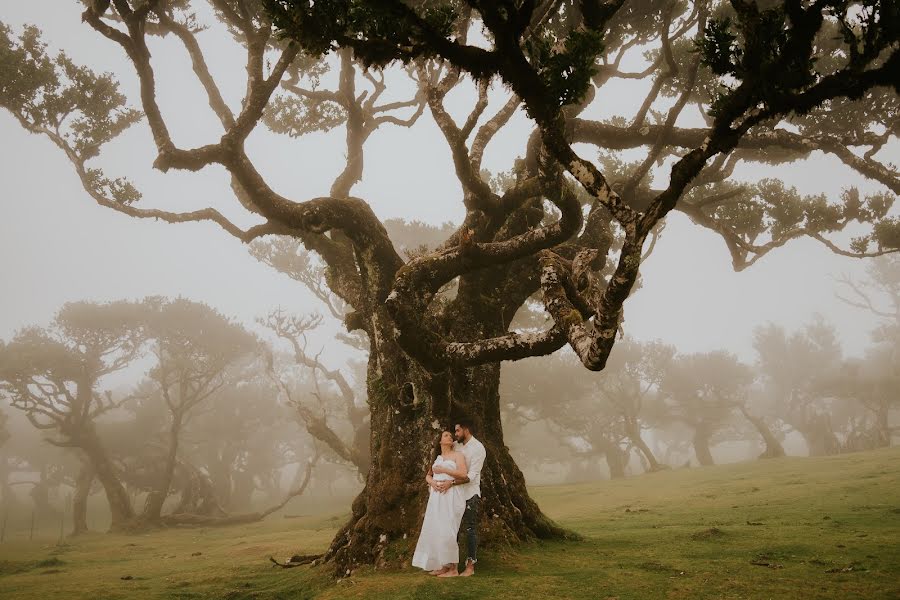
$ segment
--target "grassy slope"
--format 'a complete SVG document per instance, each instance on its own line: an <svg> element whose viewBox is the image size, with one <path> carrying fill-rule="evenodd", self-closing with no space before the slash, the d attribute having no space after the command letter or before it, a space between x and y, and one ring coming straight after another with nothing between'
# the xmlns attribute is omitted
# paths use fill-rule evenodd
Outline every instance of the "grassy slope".
<svg viewBox="0 0 900 600"><path fill-rule="evenodd" d="M562 524L583 534L586 541L567 544L535 544L508 553L484 552L476 578L438 581L415 571L358 573L337 583L307 567L284 570L270 568L266 558L322 550L342 517L269 520L264 523L224 529L168 531L132 537L94 534L63 544L15 541L0 545L0 599L28 598L369 598L714 598L900 598L900 448L821 459L795 458L651 474L622 481L532 489L544 510Z"/></svg>

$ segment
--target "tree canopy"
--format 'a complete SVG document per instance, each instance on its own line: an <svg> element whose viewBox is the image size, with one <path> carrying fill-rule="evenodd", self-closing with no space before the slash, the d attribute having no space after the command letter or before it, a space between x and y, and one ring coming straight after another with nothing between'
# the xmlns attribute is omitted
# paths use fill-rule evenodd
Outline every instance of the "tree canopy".
<svg viewBox="0 0 900 600"><path fill-rule="evenodd" d="M142 117L118 90L114 77L76 65L62 53L52 57L34 27L17 36L3 26L2 63L6 71L0 101L28 130L46 135L69 156L89 193L100 203L133 215L177 221L209 219L246 241L268 233L289 233L325 260L330 288L362 316L378 303L386 305L405 351L431 370L450 363L473 364L545 353L568 341L589 369L603 368L620 321L622 304L636 282L644 242L673 207L722 235L738 269L793 238L809 235L841 253L865 256L897 249L898 230L890 209L900 187L895 169L874 157L895 133L898 7L892 2L514 2L394 2L259 0L215 0L214 13L248 50L248 93L238 114L231 112L209 72L198 39L204 27L192 2L89 2L83 20L126 52L142 82L141 106L158 148L155 168L197 170L216 163L228 169L239 201L267 221L243 232L213 208L180 215L139 207L140 193L127 181L86 165L106 144ZM406 264L366 203L347 195L362 175L362 147L369 134L384 124L411 126L427 104L447 139L464 192L467 220L439 248ZM539 255L544 303L557 326L537 336L509 335L466 341L447 339L427 317L438 291L459 276ZM245 153L242 143L261 120L275 132L295 136L345 125L351 154L328 199L288 200L270 188ZM151 35L177 39L184 47L225 131L221 139L195 149L177 148L155 98L155 77L147 40ZM830 153L889 190L864 197L850 187L838 197L806 196L774 179L740 183L730 177L739 161L771 163L800 160L816 150ZM525 164L502 193L492 189L478 167L485 147L520 103L536 124L536 136L524 154ZM577 116L614 78L646 78L654 83L636 115L599 122ZM570 284L585 261L595 269L608 248L598 233L607 214L625 234L613 276L596 291ZM480 99L464 125L458 126L442 107L444 97L466 74L473 77ZM396 63L405 64L421 95L407 101L377 104L386 87L379 71ZM485 86L497 78L512 92L509 102L479 128L470 148L466 145L486 110ZM340 89L332 91L316 89L334 51L341 58ZM845 248L828 236L855 222L871 227ZM641 74L618 70L624 55L643 50L648 66ZM707 128L678 127L679 118L690 104L701 109ZM648 154L635 164L615 160L615 150L644 147ZM649 187L655 163L672 168L664 189ZM573 143L593 144L604 154L594 162L577 153ZM538 211L522 232L510 226L528 208ZM373 88L359 94L354 79L361 72ZM392 112L414 107L414 115L402 120ZM542 195L550 204L530 206Z"/></svg>

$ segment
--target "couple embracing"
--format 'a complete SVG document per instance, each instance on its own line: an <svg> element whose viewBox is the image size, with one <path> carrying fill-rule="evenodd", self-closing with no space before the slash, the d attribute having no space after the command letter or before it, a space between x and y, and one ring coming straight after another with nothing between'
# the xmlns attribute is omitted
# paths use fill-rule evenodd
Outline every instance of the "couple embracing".
<svg viewBox="0 0 900 600"><path fill-rule="evenodd" d="M485 446L472 435L473 425L468 419L461 419L455 425L454 432L443 430L440 434L435 447L436 457L425 478L430 487L428 502L421 531L411 564L439 577L474 576L476 560L478 515L481 501L480 476L486 456ZM462 523L467 539L467 559L463 573L458 572L459 552L456 538Z"/></svg>

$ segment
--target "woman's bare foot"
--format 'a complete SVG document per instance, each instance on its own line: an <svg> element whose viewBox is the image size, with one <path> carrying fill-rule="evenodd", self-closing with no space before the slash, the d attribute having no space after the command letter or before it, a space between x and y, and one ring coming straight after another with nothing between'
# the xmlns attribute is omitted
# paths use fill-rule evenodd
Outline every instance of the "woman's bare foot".
<svg viewBox="0 0 900 600"><path fill-rule="evenodd" d="M438 576L446 572L451 569L452 565L447 565L439 569L435 570L429 572L430 575Z"/></svg>
<svg viewBox="0 0 900 600"><path fill-rule="evenodd" d="M451 577L455 577L459 576L459 573L455 565L454 566L438 576L438 577L442 578Z"/></svg>

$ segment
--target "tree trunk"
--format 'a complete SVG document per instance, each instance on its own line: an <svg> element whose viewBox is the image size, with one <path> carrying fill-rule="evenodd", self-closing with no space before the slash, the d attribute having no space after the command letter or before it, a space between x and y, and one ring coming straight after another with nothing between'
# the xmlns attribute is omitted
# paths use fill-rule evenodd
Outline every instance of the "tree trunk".
<svg viewBox="0 0 900 600"><path fill-rule="evenodd" d="M875 411L875 435L877 447L882 448L891 447L891 428L889 422L889 404L886 400L882 400L878 404Z"/></svg>
<svg viewBox="0 0 900 600"><path fill-rule="evenodd" d="M134 517L134 511L129 497L106 451L92 427L90 427L80 437L80 446L90 462L96 476L103 487L109 504L111 515L110 531L119 531L125 529Z"/></svg>
<svg viewBox="0 0 900 600"><path fill-rule="evenodd" d="M269 504L277 502L284 496L281 486L280 480L281 474L281 470L280 469L258 474L261 484L261 490L265 496L265 502Z"/></svg>
<svg viewBox="0 0 900 600"><path fill-rule="evenodd" d="M237 470L232 474L233 484L233 489L231 493L231 501L228 505L229 512L243 511L247 511L251 510L253 503L253 494L256 489L256 483L253 474L247 472L242 470Z"/></svg>
<svg viewBox="0 0 900 600"><path fill-rule="evenodd" d="M209 477L214 489L215 495L221 505L230 511L244 507L236 507L233 502L232 495L234 487L231 470L234 463L233 456L224 457L220 455L218 450L213 450L205 462Z"/></svg>
<svg viewBox="0 0 900 600"><path fill-rule="evenodd" d="M179 472L183 471L184 484L182 488L179 503L174 510L174 514L190 514L211 517L224 517L227 513L223 510L216 497L214 485L207 475L192 465L184 461L179 462Z"/></svg>
<svg viewBox="0 0 900 600"><path fill-rule="evenodd" d="M785 457L785 452L783 446L774 435L762 417L756 417L750 414L744 406L739 407L744 416L755 428L762 438L766 446L765 451L758 458L770 458Z"/></svg>
<svg viewBox="0 0 900 600"><path fill-rule="evenodd" d="M8 512L18 501L9 482L9 477L10 471L8 458L2 457L0 460L0 508L0 512ZM3 514L0 514L0 519L3 519Z"/></svg>
<svg viewBox="0 0 900 600"><path fill-rule="evenodd" d="M39 482L34 483L29 493L35 507L36 512L39 517L48 517L55 520L59 513L50 502L50 484L47 482L46 467L41 470Z"/></svg>
<svg viewBox="0 0 900 600"><path fill-rule="evenodd" d="M541 538L561 538L572 536L545 517L528 494L523 476L505 446L500 418L499 387L499 363L464 369L450 369L438 375L427 374L411 362L385 333L380 331L373 338L367 374L368 400L371 412L371 464L364 489L353 502L351 520L338 532L324 558L334 564L336 576L344 577L363 564L373 564L377 567L407 565L418 537L427 499L427 486L424 479L434 455L433 445L442 428L452 429L454 419L464 412L475 422L475 437L485 445L487 454L481 477L482 508L479 527L480 544L492 546Z"/></svg>
<svg viewBox="0 0 900 600"><path fill-rule="evenodd" d="M648 471L653 472L663 470L667 467L658 462L653 453L642 437L640 431L640 425L637 419L633 419L625 418L625 426L626 434L634 446L638 448L648 464Z"/></svg>
<svg viewBox="0 0 900 600"><path fill-rule="evenodd" d="M87 517L87 503L90 492L95 476L93 468L89 463L84 463L81 468L76 481L75 491L72 502L73 512L73 528L72 535L79 535L88 532Z"/></svg>
<svg viewBox="0 0 900 600"><path fill-rule="evenodd" d="M707 427L701 425L696 428L692 442L696 457L700 465L705 466L711 466L715 464L709 447L709 442L711 435Z"/></svg>
<svg viewBox="0 0 900 600"><path fill-rule="evenodd" d="M176 465L182 419L181 413L175 411L170 431L169 447L162 476L146 499L144 511L141 518L148 523L160 523L163 504L168 496Z"/></svg>
<svg viewBox="0 0 900 600"><path fill-rule="evenodd" d="M597 436L592 442L598 449L602 450L609 469L611 479L625 478L625 467L628 461L628 452L623 450L618 443L603 436Z"/></svg>
<svg viewBox="0 0 900 600"><path fill-rule="evenodd" d="M620 451L611 450L605 453L605 457L610 473L610 478L614 479L625 478L625 467L627 460L624 454Z"/></svg>
<svg viewBox="0 0 900 600"><path fill-rule="evenodd" d="M831 426L829 418L825 415L815 415L805 422L799 430L807 444L809 456L825 456L838 454L840 451L840 443Z"/></svg>

